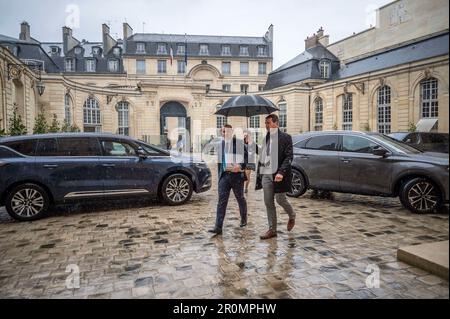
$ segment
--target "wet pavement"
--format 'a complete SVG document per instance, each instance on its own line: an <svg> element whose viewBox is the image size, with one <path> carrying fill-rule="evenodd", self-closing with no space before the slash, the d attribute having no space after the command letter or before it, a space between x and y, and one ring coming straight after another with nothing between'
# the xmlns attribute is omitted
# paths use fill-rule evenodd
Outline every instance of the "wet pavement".
<svg viewBox="0 0 450 319"><path fill-rule="evenodd" d="M213 237L206 231L214 225L217 196L215 189L207 193L194 195L190 203L180 207L168 207L149 201L145 202L127 201L77 205L73 207L55 207L48 218L36 222L20 223L11 220L4 210L0 207L0 298L449 298L448 282L396 260L397 247L449 239L448 208L437 214L418 216L406 211L396 199L334 194L334 199L315 199L310 191L299 199L289 199L297 213L297 225L291 233L286 232L287 217L278 206L279 237L266 241L259 240L259 236L266 231L267 221L261 192L250 191L248 195L249 225L243 229L239 227L240 220L235 199L231 196L225 223L223 236ZM79 288L69 289L79 279ZM379 273L379 288L376 281Z"/></svg>

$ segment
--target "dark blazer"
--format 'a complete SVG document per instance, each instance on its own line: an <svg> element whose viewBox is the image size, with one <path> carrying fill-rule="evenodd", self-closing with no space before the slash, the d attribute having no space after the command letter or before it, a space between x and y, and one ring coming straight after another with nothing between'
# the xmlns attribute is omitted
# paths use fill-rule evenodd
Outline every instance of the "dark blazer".
<svg viewBox="0 0 450 319"><path fill-rule="evenodd" d="M233 138L233 154L243 153L242 152L243 149L244 154L241 154L244 160L244 163L240 163L241 168L243 171L247 167L248 159L248 154L247 147L242 140L239 140L235 138ZM217 151L218 157L218 173L219 181L222 176L224 172L223 169L221 161L221 157L224 151L225 145L225 140L222 140L220 144L219 144L221 149ZM244 178L244 182L245 181L247 180L246 176L244 172L239 172L241 173L234 173L237 174L241 174L242 178Z"/></svg>
<svg viewBox="0 0 450 319"><path fill-rule="evenodd" d="M278 183L274 182L274 189L275 193L288 193L292 191L292 175L291 164L293 160L293 147L292 138L289 134L282 132L279 129L278 134L278 164L277 173L274 174L274 179L277 174L280 174L284 176L283 181ZM262 177L260 173L260 165L258 164L256 183L256 190L262 189Z"/></svg>

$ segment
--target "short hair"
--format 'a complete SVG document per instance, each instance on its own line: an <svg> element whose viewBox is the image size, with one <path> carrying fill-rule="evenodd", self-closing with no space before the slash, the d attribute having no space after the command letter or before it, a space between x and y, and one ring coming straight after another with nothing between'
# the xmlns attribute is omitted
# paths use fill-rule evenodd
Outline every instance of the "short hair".
<svg viewBox="0 0 450 319"><path fill-rule="evenodd" d="M226 124L222 127L225 128L233 129L231 128L233 128L232 125L228 124Z"/></svg>
<svg viewBox="0 0 450 319"><path fill-rule="evenodd" d="M267 116L266 119L266 120L268 119L272 119L270 120L274 123L279 123L279 117L275 114L271 114Z"/></svg>

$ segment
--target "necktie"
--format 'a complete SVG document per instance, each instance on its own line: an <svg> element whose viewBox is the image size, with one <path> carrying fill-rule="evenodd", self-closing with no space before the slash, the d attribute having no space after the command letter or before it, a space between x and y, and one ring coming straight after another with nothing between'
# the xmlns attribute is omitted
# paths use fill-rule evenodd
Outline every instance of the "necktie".
<svg viewBox="0 0 450 319"><path fill-rule="evenodd" d="M269 156L270 156L270 133L271 132L267 133L266 140L266 155Z"/></svg>

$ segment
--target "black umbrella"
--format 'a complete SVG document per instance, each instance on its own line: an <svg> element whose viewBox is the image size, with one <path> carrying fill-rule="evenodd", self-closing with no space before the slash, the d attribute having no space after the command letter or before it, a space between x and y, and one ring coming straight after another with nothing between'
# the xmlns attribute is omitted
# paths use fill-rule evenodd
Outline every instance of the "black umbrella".
<svg viewBox="0 0 450 319"><path fill-rule="evenodd" d="M221 108L214 114L218 115L222 115L227 117L232 116L243 116L248 118L254 116L264 114L270 114L279 110L271 101L261 96L255 95L243 95L241 96L236 96L231 98L223 104Z"/></svg>

